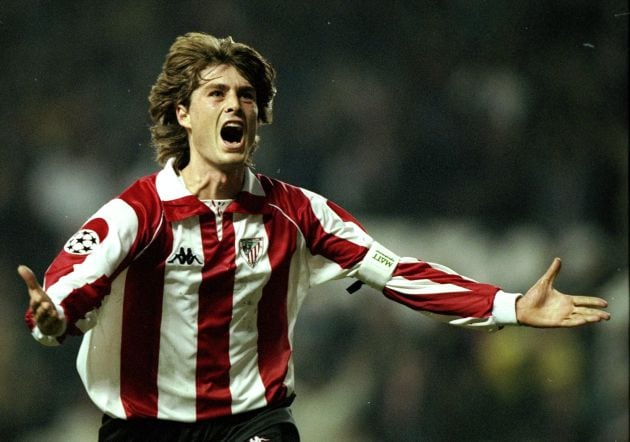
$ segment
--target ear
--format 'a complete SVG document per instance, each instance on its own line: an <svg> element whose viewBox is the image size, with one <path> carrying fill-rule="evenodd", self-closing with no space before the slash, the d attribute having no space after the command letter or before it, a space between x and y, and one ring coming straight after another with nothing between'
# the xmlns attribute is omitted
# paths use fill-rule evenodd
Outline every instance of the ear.
<svg viewBox="0 0 630 442"><path fill-rule="evenodd" d="M190 122L190 115L186 107L181 104L178 104L176 108L176 116L179 124L183 127L187 129L191 129Z"/></svg>

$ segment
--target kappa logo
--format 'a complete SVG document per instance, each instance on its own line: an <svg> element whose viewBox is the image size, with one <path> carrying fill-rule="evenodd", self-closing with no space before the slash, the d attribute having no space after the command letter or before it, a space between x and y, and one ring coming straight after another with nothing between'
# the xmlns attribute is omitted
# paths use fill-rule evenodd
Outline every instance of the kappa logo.
<svg viewBox="0 0 630 442"><path fill-rule="evenodd" d="M247 441L250 442L265 442L270 441L269 439L258 437L260 436L254 436Z"/></svg>
<svg viewBox="0 0 630 442"><path fill-rule="evenodd" d="M202 264L202 261L193 253L191 248L180 247L179 252L175 254L170 258L166 261L170 264L176 261L181 265L191 265L195 263Z"/></svg>
<svg viewBox="0 0 630 442"><path fill-rule="evenodd" d="M90 254L99 243L100 241L97 233L90 229L81 229L70 238L64 246L64 250L68 253L78 255L85 255Z"/></svg>
<svg viewBox="0 0 630 442"><path fill-rule="evenodd" d="M246 260L250 267L254 267L263 255L264 241L262 237L256 237L254 238L244 238L239 241L239 245L240 253Z"/></svg>

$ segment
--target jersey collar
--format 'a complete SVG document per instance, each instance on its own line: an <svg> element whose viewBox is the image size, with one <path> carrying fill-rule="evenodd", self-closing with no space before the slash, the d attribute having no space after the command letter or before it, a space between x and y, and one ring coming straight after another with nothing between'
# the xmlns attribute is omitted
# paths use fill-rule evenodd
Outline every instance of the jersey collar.
<svg viewBox="0 0 630 442"><path fill-rule="evenodd" d="M166 221L179 221L190 217L208 213L210 209L186 188L177 175L174 168L174 159L171 158L160 172L156 175L156 187L158 195L163 204ZM265 193L258 178L250 168L246 168L243 187L234 200L226 209L224 213L234 213L259 214L265 213L267 209L265 202Z"/></svg>

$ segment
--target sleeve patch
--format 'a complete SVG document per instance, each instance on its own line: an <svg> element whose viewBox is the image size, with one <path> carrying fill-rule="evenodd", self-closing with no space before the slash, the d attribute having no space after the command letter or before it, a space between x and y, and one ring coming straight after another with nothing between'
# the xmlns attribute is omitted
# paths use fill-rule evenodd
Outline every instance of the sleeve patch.
<svg viewBox="0 0 630 442"><path fill-rule="evenodd" d="M390 279L400 259L400 257L377 242L374 242L360 265L358 272L358 278L365 283L378 290L382 290Z"/></svg>
<svg viewBox="0 0 630 442"><path fill-rule="evenodd" d="M99 244L105 239L109 230L106 221L102 218L95 218L90 220L65 243L64 247L64 251L73 255L87 255L94 251Z"/></svg>
<svg viewBox="0 0 630 442"><path fill-rule="evenodd" d="M72 236L66 243L63 249L68 253L76 255L86 255L91 253L100 242L98 235L94 230L88 229L81 229Z"/></svg>

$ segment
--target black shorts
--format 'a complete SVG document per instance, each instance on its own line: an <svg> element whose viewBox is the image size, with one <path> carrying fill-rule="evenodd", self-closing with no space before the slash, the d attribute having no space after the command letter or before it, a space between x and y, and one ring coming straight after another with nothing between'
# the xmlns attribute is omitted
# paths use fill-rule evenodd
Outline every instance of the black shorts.
<svg viewBox="0 0 630 442"><path fill-rule="evenodd" d="M208 442L212 441L229 442L263 442L267 441L300 442L299 434L289 406L282 404L263 408L250 412L204 421L190 423L169 421L156 419L134 419L130 420L118 419L104 415L99 432L99 442L143 442L147 441L156 442Z"/></svg>

